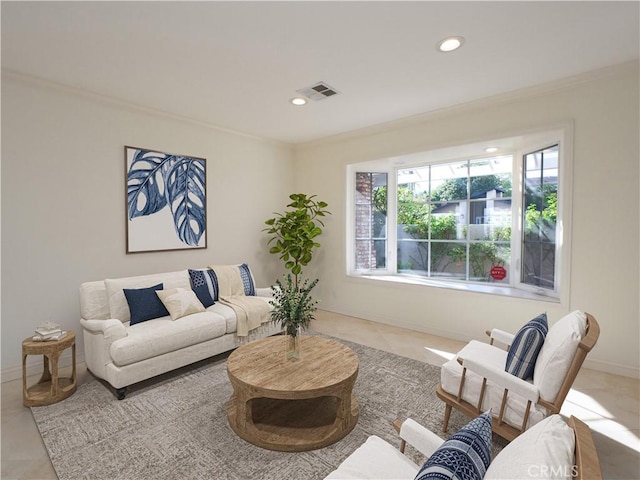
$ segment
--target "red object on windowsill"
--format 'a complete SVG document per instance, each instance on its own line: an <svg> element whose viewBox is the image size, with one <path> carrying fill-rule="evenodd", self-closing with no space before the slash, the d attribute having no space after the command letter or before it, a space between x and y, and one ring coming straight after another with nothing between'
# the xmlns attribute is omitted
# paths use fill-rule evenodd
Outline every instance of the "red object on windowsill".
<svg viewBox="0 0 640 480"><path fill-rule="evenodd" d="M490 274L493 279L498 280L502 280L506 277L507 273L506 269L504 267L500 266L495 266L491 268Z"/></svg>

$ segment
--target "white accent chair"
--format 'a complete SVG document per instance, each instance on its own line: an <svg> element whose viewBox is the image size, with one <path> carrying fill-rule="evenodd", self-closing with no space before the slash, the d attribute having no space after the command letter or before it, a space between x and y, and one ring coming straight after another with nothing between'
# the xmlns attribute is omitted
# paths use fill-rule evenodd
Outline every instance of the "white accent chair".
<svg viewBox="0 0 640 480"><path fill-rule="evenodd" d="M532 381L526 381L505 371L507 351L494 345L494 340L508 347L515 336L510 333L495 329L487 333L491 338L491 344L474 341L469 342L454 358L443 365L441 372L441 383L436 392L438 397L446 403L443 431L447 431L451 410L455 408L470 417L474 417L490 409L499 414L493 420L493 431L509 441L550 415L559 413L562 405L588 353L596 344L600 331L599 324L592 315L579 311L574 311L565 316L550 327L536 361Z"/></svg>
<svg viewBox="0 0 640 480"><path fill-rule="evenodd" d="M601 480L602 476L598 457L589 427L574 416L567 423L558 415L552 415L505 447L491 462L483 479L550 478L572 478L580 480ZM353 479L374 479L381 480L402 479L413 480L421 468L404 454L406 444L410 445L426 457L430 457L445 441L410 418L403 422L396 420L394 426L398 432L401 440L400 449L374 435L344 460L339 467L328 475L324 480ZM552 471L554 476L549 476Z"/></svg>

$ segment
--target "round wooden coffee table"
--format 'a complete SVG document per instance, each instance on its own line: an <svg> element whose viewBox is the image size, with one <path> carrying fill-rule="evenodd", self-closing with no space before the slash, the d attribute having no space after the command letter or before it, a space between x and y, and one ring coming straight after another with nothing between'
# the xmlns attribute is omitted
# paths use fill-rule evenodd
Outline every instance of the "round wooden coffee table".
<svg viewBox="0 0 640 480"><path fill-rule="evenodd" d="M339 342L316 336L302 335L300 339L301 360L286 360L285 355L288 340L286 336L275 336L252 342L237 349L229 356L227 364L228 375L234 391L227 405L229 424L238 436L255 445L272 450L293 452L317 449L332 444L346 436L356 425L359 414L359 405L352 391L358 373L359 361L355 352Z"/></svg>

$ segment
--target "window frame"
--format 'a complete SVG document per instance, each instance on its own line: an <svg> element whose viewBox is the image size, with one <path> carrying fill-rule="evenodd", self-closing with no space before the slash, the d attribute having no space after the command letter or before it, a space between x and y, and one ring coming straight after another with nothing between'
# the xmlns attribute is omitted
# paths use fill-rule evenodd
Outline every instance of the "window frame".
<svg viewBox="0 0 640 480"><path fill-rule="evenodd" d="M557 126L500 138L448 147L347 165L347 181L346 276L353 278L416 284L460 290L535 299L566 304L570 289L569 280L571 233L571 211L573 154L572 147L573 126L569 121ZM511 208L512 214L511 253L509 283L474 282L465 280L442 279L399 273L397 267L397 205L398 171L407 168L492 157L502 155L513 155ZM558 144L558 214L556 226L556 240L555 281L553 290L526 284L520 282L522 253L524 155L542 149ZM373 270L355 270L355 182L356 172L386 173L388 181L387 208L387 255L385 268ZM473 148L500 143L510 144L511 148L503 149L497 154L478 153L474 155L456 155L455 152L462 150L469 151Z"/></svg>

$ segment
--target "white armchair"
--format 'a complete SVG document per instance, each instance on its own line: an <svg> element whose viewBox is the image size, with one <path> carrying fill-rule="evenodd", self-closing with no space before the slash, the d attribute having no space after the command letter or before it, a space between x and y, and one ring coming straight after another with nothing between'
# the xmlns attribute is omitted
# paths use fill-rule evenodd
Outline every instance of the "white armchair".
<svg viewBox="0 0 640 480"><path fill-rule="evenodd" d="M601 480L602 476L598 457L589 428L574 416L570 418L568 424L558 415L552 415L508 445L492 460L483 479L506 479L542 477L549 472L569 478L589 480ZM396 420L394 426L398 432L401 440L399 449L376 436L372 436L342 462L338 468L325 477L326 480L349 479L372 479L383 480L400 479L413 480L421 468L403 453L407 443L428 458L444 443L443 439L410 418L402 422Z"/></svg>
<svg viewBox="0 0 640 480"><path fill-rule="evenodd" d="M407 419L403 423L396 419L394 426L400 437L401 444L399 449L394 447L376 435L370 436L366 442L345 459L338 469L329 474L325 479L375 479L384 480L405 478L412 479L418 474L419 467L404 454L406 444L408 443L426 457L430 457L445 441L437 435L411 419Z"/></svg>
<svg viewBox="0 0 640 480"><path fill-rule="evenodd" d="M588 352L593 348L599 336L600 328L594 316L575 310L562 318L549 329L536 360L532 381L524 380L504 370L508 352L494 345L494 340L509 347L514 338L512 334L496 329L488 333L492 339L490 344L472 341L459 352L456 357L443 365L441 372L441 383L436 392L439 398L446 403L443 431L447 430L451 412L454 407L471 418L491 408L497 415L493 422L493 431L507 440L512 440L521 433L550 415L558 413Z"/></svg>

